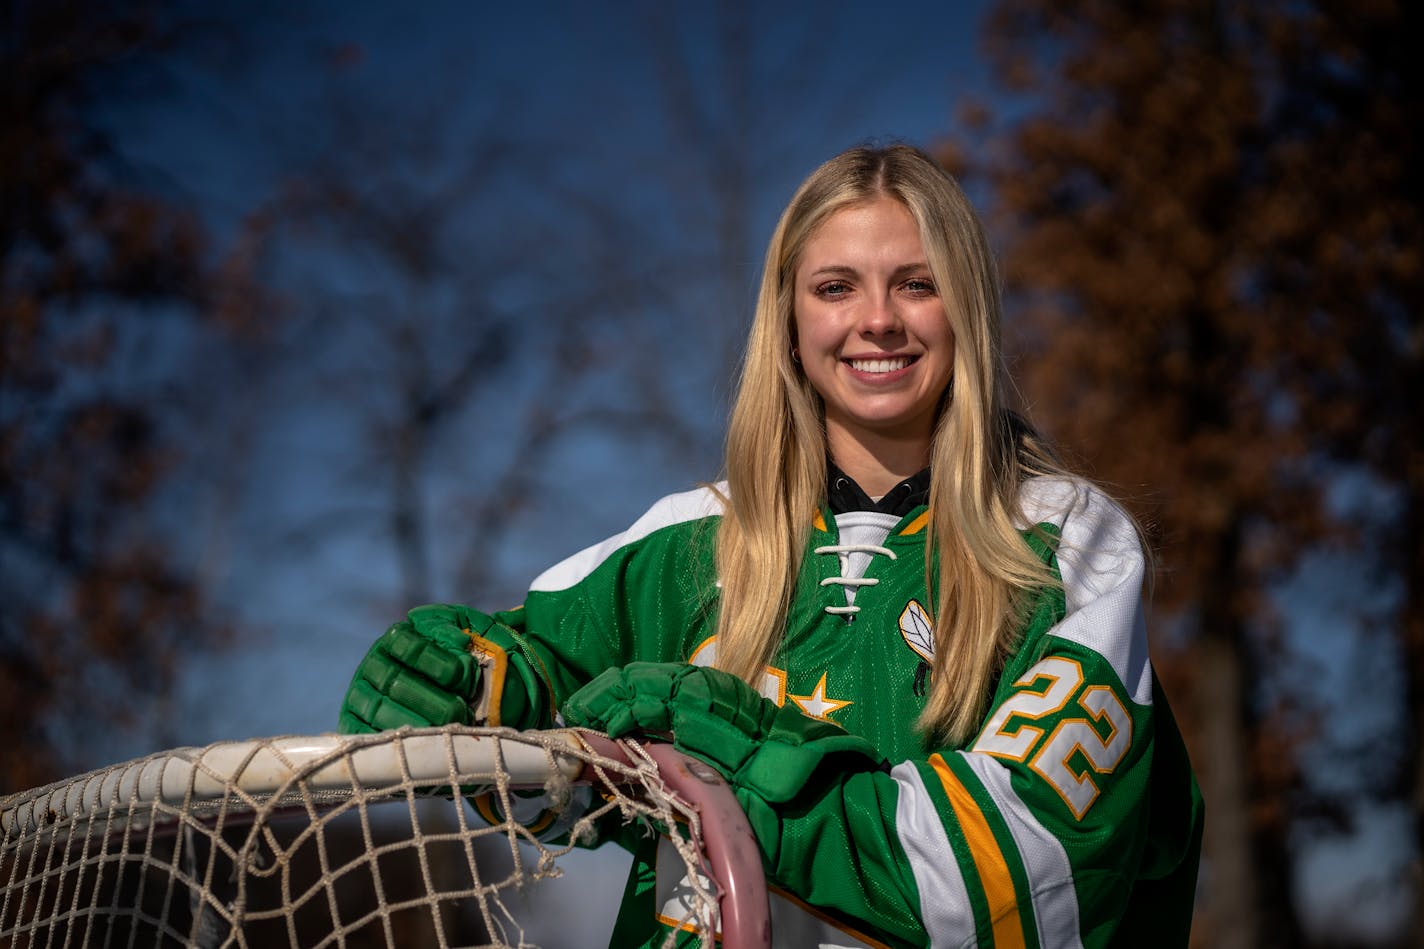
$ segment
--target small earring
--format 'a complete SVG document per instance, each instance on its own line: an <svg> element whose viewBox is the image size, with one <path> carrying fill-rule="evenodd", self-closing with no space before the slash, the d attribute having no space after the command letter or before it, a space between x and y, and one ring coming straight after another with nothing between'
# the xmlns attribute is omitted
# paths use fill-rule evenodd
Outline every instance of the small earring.
<svg viewBox="0 0 1424 949"><path fill-rule="evenodd" d="M791 349L791 357L794 363L800 364L801 360L798 347L794 346Z"/></svg>

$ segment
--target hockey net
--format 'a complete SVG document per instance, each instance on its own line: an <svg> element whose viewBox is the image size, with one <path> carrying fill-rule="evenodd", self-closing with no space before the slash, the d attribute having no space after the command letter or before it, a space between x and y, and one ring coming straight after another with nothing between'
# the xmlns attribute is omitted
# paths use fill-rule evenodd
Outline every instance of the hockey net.
<svg viewBox="0 0 1424 949"><path fill-rule="evenodd" d="M711 770L663 745L641 745L573 731L532 732L448 726L353 736L288 736L180 749L143 757L0 800L3 844L0 848L0 949L47 946L352 947L379 946L532 946L518 912L531 885L562 875L572 850L609 821L638 824L669 837L686 866L683 927L710 947L718 929L728 947L765 944L765 892L754 842L729 790ZM546 945L583 945L590 934L581 933Z"/></svg>

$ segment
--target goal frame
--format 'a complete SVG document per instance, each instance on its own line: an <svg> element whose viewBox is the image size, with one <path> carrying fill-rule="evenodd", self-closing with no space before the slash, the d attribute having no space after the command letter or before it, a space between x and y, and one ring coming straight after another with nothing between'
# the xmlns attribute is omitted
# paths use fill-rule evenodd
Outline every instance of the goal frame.
<svg viewBox="0 0 1424 949"><path fill-rule="evenodd" d="M25 847L53 846L56 835L98 825L110 837L167 821L168 828L154 826L154 833L176 832L211 809L226 827L293 811L292 805L317 800L332 808L369 791L377 801L385 788L440 787L452 797L475 785L499 784L501 790L542 789L564 797L574 783L647 792L651 781L683 803L694 839L699 840L716 901L717 931L726 949L770 946L770 923L759 849L745 816L724 779L709 766L662 743L615 741L597 733L568 729L521 733L508 729L446 726L357 735L297 735L223 742L156 753L0 799L0 857L17 864ZM0 944L21 915L31 880L21 885L0 878Z"/></svg>

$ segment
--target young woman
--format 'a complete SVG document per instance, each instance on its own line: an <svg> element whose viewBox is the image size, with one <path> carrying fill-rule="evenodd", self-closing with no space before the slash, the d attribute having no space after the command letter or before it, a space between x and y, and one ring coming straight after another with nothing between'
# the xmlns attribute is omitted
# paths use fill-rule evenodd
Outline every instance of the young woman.
<svg viewBox="0 0 1424 949"><path fill-rule="evenodd" d="M748 814L778 896L772 910L777 945L1186 945L1203 817L1189 762L1149 663L1141 606L1146 563L1134 522L1093 486L1062 471L1032 432L1003 406L998 281L979 220L956 183L921 151L898 147L848 150L816 170L796 193L773 235L727 442L726 482L662 499L627 531L574 556L535 579L523 608L490 616L459 606L420 607L382 636L358 668L340 717L346 731L453 722L539 727L562 720L618 734L659 733L724 772ZM659 880L655 841L638 851L614 946L655 944L677 880Z"/></svg>

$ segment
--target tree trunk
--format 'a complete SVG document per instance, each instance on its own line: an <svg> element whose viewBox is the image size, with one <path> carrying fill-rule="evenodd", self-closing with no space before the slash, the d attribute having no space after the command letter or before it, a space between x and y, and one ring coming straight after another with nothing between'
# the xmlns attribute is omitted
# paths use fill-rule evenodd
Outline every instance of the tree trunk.
<svg viewBox="0 0 1424 949"><path fill-rule="evenodd" d="M1222 949L1256 949L1260 945L1257 886L1258 875L1252 845L1250 750L1246 695L1250 682L1248 657L1242 624L1231 605L1233 586L1219 587L1217 596L1201 605L1200 657L1195 683L1195 716L1199 723L1204 759L1196 764L1207 809L1203 846L1204 917L1197 926L1209 945ZM1230 585L1241 542L1234 528L1219 540L1218 576Z"/></svg>
<svg viewBox="0 0 1424 949"><path fill-rule="evenodd" d="M1238 590L1245 568L1242 562L1242 527L1239 517L1217 540L1213 584L1217 594L1204 600L1201 610L1200 654L1194 691L1204 759L1197 766L1207 808L1202 875L1206 911L1198 923L1207 944L1222 949L1255 949L1298 946L1304 937L1293 902L1294 870L1286 839L1288 825L1253 812L1255 803L1290 789L1262 786L1256 757L1268 742L1259 740L1260 718L1251 705L1252 691L1263 674L1238 607Z"/></svg>

